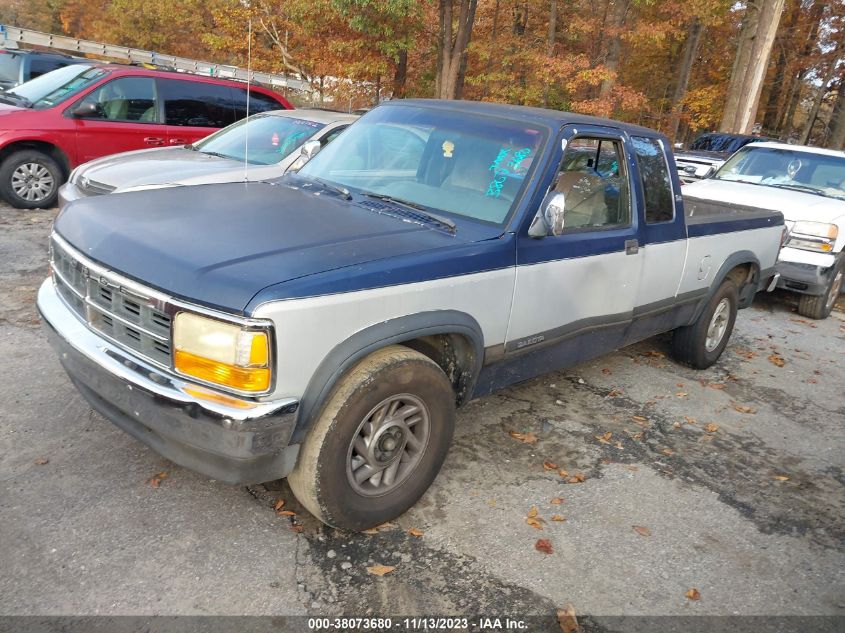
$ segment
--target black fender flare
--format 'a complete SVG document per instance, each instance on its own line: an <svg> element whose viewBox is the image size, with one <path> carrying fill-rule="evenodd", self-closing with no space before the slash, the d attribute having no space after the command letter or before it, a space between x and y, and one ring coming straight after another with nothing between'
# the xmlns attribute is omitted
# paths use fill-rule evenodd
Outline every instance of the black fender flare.
<svg viewBox="0 0 845 633"><path fill-rule="evenodd" d="M470 382L465 389L468 400L480 372L484 356L484 341L481 327L473 317L465 313L452 310L435 310L399 317L375 324L361 330L337 345L325 356L311 378L300 401L296 425L290 440L291 444L302 442L309 427L338 380L356 363L373 352L389 345L407 342L421 337L442 334L462 335L470 342L473 353Z"/></svg>
<svg viewBox="0 0 845 633"><path fill-rule="evenodd" d="M754 273L759 277L761 268L758 257L751 251L743 250L731 254L725 261L719 269L714 277L709 289L699 302L688 325L693 324L699 317L711 299L731 270L738 266L750 264L754 267ZM747 296L743 296L742 289L740 289L740 308L747 307L751 302L757 290L756 284L753 284L753 291Z"/></svg>

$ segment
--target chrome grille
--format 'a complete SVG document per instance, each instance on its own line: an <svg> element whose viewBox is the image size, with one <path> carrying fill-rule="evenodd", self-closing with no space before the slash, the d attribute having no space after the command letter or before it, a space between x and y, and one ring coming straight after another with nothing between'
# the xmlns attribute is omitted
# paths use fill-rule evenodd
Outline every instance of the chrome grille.
<svg viewBox="0 0 845 633"><path fill-rule="evenodd" d="M158 365L169 368L171 363L170 331L171 327L171 317L161 310L153 297L126 287L117 275L88 268L54 238L51 245L52 253L53 278L59 294L74 312L92 329Z"/></svg>
<svg viewBox="0 0 845 633"><path fill-rule="evenodd" d="M78 185L80 190L87 195L102 195L110 193L114 191L117 187L109 185L83 177L80 180Z"/></svg>

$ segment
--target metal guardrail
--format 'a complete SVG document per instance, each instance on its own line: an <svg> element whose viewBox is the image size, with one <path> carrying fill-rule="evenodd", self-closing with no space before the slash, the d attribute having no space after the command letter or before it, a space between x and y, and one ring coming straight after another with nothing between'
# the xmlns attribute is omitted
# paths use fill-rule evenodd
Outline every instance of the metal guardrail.
<svg viewBox="0 0 845 633"><path fill-rule="evenodd" d="M100 56L122 61L168 68L201 75L246 81L311 93L314 89L309 83L300 79L268 73L247 70L236 66L219 64L159 53L151 51L80 39L0 24L0 47L9 48L17 48L20 43L65 51Z"/></svg>

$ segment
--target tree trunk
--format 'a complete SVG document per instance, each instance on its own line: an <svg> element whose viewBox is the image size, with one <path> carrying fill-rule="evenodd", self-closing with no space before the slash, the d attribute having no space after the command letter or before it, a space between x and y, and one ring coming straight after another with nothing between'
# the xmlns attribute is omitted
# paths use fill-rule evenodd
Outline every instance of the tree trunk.
<svg viewBox="0 0 845 633"><path fill-rule="evenodd" d="M494 11L493 16L491 41L496 42L498 33L498 24L500 5L500 0L495 0ZM489 78L492 69L493 61L493 53L491 52L486 65L485 75ZM482 90L482 96L487 96L489 93L488 86L491 84L489 80L484 83Z"/></svg>
<svg viewBox="0 0 845 633"><path fill-rule="evenodd" d="M408 55L407 50L400 50L399 52L393 80L393 99L400 99L405 98L406 92L407 67Z"/></svg>
<svg viewBox="0 0 845 633"><path fill-rule="evenodd" d="M836 72L837 58L834 57L822 82L817 91L810 109L808 113L808 117L799 139L799 143L807 145L812 135L812 131L816 121L823 100L829 89L829 85Z"/></svg>
<svg viewBox="0 0 845 633"><path fill-rule="evenodd" d="M733 128L736 132L747 134L751 132L754 125L767 69L778 27L782 14L785 0L763 0L751 56L751 63L746 71L742 94Z"/></svg>
<svg viewBox="0 0 845 633"><path fill-rule="evenodd" d="M550 58L554 57L555 50L557 19L557 0L551 0L550 4L549 23L546 46L546 55ZM551 87L548 82L544 90L543 101L543 106L547 107Z"/></svg>
<svg viewBox="0 0 845 633"><path fill-rule="evenodd" d="M682 107L681 103L685 95L696 56L702 30L702 24L696 16L690 24L684 46L680 70L672 99L672 113L667 134L673 142L677 135Z"/></svg>
<svg viewBox="0 0 845 633"><path fill-rule="evenodd" d="M845 147L845 73L842 73L839 80L837 97L835 105L833 109L831 120L831 134L827 141L826 148L841 150Z"/></svg>
<svg viewBox="0 0 845 633"><path fill-rule="evenodd" d="M477 0L459 0L460 6L457 28L453 35L453 0L440 0L440 24L438 65L436 83L437 97L443 99L460 99L464 81L467 59L467 51L471 36L477 4Z"/></svg>
<svg viewBox="0 0 845 633"><path fill-rule="evenodd" d="M609 73L609 77L602 82L599 92L599 99L603 100L607 98L615 85L617 77L621 53L621 36L626 22L631 0L613 0L613 15L612 32L607 36L608 41L607 52L604 63L605 67Z"/></svg>
<svg viewBox="0 0 845 633"><path fill-rule="evenodd" d="M722 120L718 130L725 132L732 131L739 103L742 97L743 80L749 63L759 16L759 8L750 2L747 6L746 13L743 19L729 85Z"/></svg>

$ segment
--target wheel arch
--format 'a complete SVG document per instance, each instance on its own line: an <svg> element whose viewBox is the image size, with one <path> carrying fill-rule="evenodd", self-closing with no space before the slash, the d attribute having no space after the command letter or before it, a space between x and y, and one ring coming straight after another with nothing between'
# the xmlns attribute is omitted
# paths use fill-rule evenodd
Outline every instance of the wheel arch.
<svg viewBox="0 0 845 633"><path fill-rule="evenodd" d="M58 163L63 172L65 178L67 178L71 170L71 165L69 157L61 148L54 144L47 141L32 139L14 140L0 149L0 164L17 151L30 150L38 151L46 154Z"/></svg>
<svg viewBox="0 0 845 633"><path fill-rule="evenodd" d="M739 297L739 309L749 307L757 291L759 282L761 269L759 260L753 252L745 250L734 253L727 258L715 275L707 293L700 301L689 323L694 323L698 318L720 286L727 279L733 280L737 285Z"/></svg>
<svg viewBox="0 0 845 633"><path fill-rule="evenodd" d="M301 399L296 427L291 437L291 443L302 442L315 417L341 377L363 358L383 347L399 344L419 352L430 358L441 367L452 385L458 407L469 399L481 369L484 353L484 342L481 327L475 319L466 313L450 310L427 312L395 318L363 329L334 347L321 362L311 379Z"/></svg>

